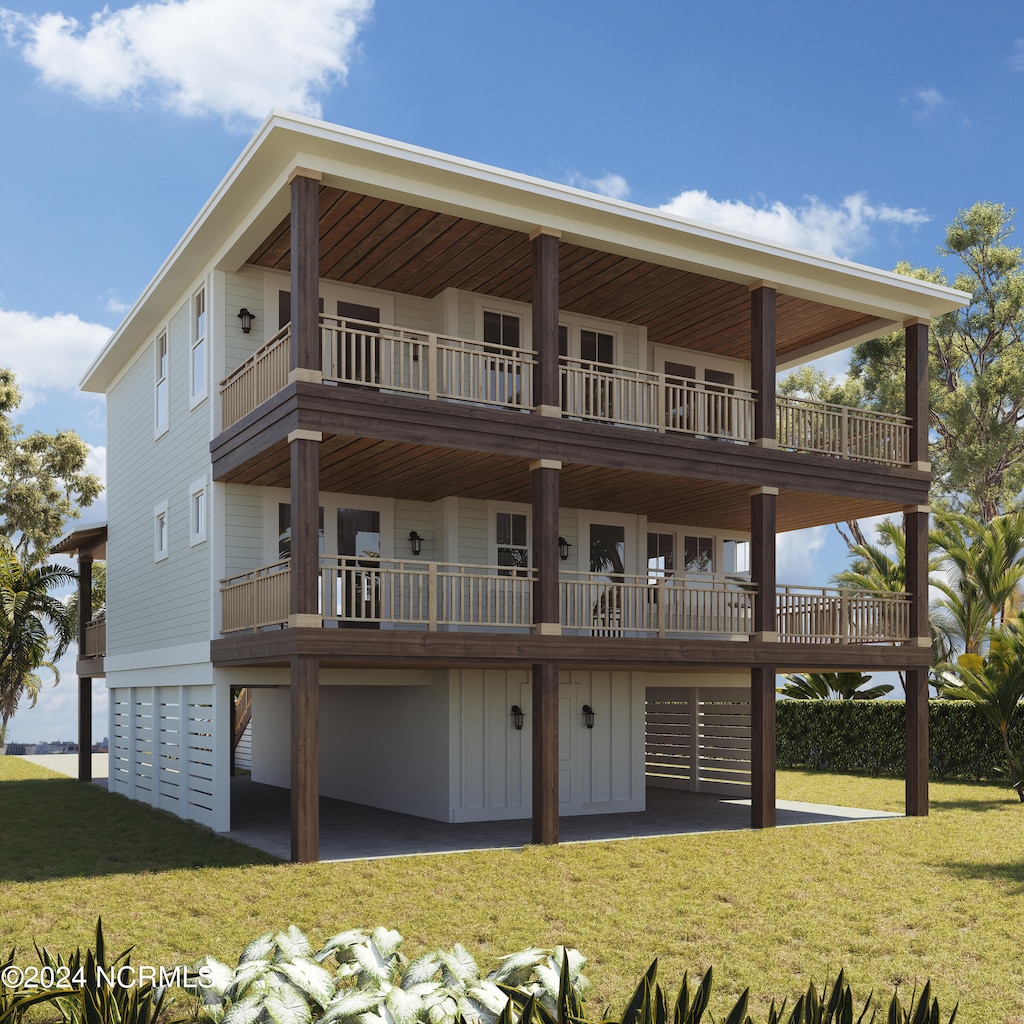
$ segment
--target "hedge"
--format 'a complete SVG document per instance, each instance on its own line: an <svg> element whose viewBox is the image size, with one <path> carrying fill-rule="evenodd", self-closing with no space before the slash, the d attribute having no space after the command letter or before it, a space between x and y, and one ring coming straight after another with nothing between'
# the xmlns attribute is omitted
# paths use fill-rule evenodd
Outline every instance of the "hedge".
<svg viewBox="0 0 1024 1024"><path fill-rule="evenodd" d="M903 776L905 769L905 701L899 700L789 700L777 702L777 764L781 767L804 767L825 770L856 771ZM1001 776L1005 761L1001 738L993 725L976 705L968 701L930 700L929 705L929 748L930 774L935 778L983 780ZM1019 707L1011 726L1010 741L1014 751L1024 751L1024 711Z"/></svg>

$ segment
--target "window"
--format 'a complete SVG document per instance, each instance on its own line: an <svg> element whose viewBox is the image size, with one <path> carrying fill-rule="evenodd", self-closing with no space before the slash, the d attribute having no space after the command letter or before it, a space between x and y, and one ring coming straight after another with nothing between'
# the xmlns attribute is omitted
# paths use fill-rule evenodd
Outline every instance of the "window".
<svg viewBox="0 0 1024 1024"><path fill-rule="evenodd" d="M482 383L485 390L479 397L484 401L495 403L506 403L519 404L522 392L521 368L515 357L509 357L505 350L520 348L520 316L492 311L483 311L483 337L486 352L494 357L487 360L487 373Z"/></svg>
<svg viewBox="0 0 1024 1024"><path fill-rule="evenodd" d="M647 533L647 575L651 581L672 576L674 568L674 557L675 535L671 533Z"/></svg>
<svg viewBox="0 0 1024 1024"><path fill-rule="evenodd" d="M745 575L750 573L750 541L724 540L723 545L723 572L727 574Z"/></svg>
<svg viewBox="0 0 1024 1024"><path fill-rule="evenodd" d="M154 561L160 561L167 558L169 553L169 540L168 507L166 501L154 509Z"/></svg>
<svg viewBox="0 0 1024 1024"><path fill-rule="evenodd" d="M158 337L155 344L155 436L159 436L167 430L169 425L169 399L168 366L169 362L167 333L165 329Z"/></svg>
<svg viewBox="0 0 1024 1024"><path fill-rule="evenodd" d="M501 575L513 575L512 568L525 568L529 566L528 521L526 513L502 512L498 511L496 517L497 565L510 568L502 571Z"/></svg>
<svg viewBox="0 0 1024 1024"><path fill-rule="evenodd" d="M200 289L192 298L191 331L191 399L194 404L206 397L207 388L206 355L207 316L206 311L205 289Z"/></svg>
<svg viewBox="0 0 1024 1024"><path fill-rule="evenodd" d="M483 339L486 345L520 348L520 318L516 315L484 310L483 317Z"/></svg>
<svg viewBox="0 0 1024 1024"><path fill-rule="evenodd" d="M190 488L190 545L196 545L203 542L207 539L207 510L206 481L202 480L192 484Z"/></svg>
<svg viewBox="0 0 1024 1024"><path fill-rule="evenodd" d="M684 536L684 561L683 568L686 573L713 573L713 559L714 541L712 537Z"/></svg>

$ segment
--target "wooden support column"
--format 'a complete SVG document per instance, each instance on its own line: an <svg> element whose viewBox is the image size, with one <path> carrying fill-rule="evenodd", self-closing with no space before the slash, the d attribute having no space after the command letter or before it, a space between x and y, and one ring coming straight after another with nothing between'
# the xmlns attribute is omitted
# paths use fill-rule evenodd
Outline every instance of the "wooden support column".
<svg viewBox="0 0 1024 1024"><path fill-rule="evenodd" d="M924 668L905 671L906 689L906 815L911 816L926 816L929 810L928 778L929 758L928 673ZM913 506L904 510L904 526L906 541L906 586L910 596L910 643L918 647L931 648L928 614L928 546L929 506Z"/></svg>
<svg viewBox="0 0 1024 1024"><path fill-rule="evenodd" d="M92 677L79 676L78 683L78 777L80 781L92 782L91 754L92 740ZM79 553L78 615L77 619L79 659L85 657L86 627L92 618L92 576L93 556Z"/></svg>
<svg viewBox="0 0 1024 1024"><path fill-rule="evenodd" d="M533 258L532 265L533 286L532 299L532 342L537 361L534 367L534 411L541 415L560 417L562 413L559 360L559 247L560 231L539 226L531 234Z"/></svg>
<svg viewBox="0 0 1024 1024"><path fill-rule="evenodd" d="M559 591L559 477L561 461L541 459L530 463L532 482L532 538L534 565L536 576L533 592L533 632L549 635L561 634Z"/></svg>
<svg viewBox="0 0 1024 1024"><path fill-rule="evenodd" d="M754 433L755 443L767 448L777 447L776 406L776 290L772 287L761 283L751 289L750 295L751 311L751 387L756 391Z"/></svg>
<svg viewBox="0 0 1024 1024"><path fill-rule="evenodd" d="M928 367L929 325L927 321L914 320L905 324L905 351L906 373L905 413L910 421L910 448L908 459L912 468L925 471L930 470L928 444L929 410L929 371Z"/></svg>
<svg viewBox="0 0 1024 1024"><path fill-rule="evenodd" d="M537 844L557 844L559 836L558 745L558 667L556 663L547 662L532 665L532 841Z"/></svg>
<svg viewBox="0 0 1024 1024"><path fill-rule="evenodd" d="M767 828L776 826L776 713L775 666L763 666L751 669L751 828Z"/></svg>
<svg viewBox="0 0 1024 1024"><path fill-rule="evenodd" d="M778 489L773 487L761 487L751 491L751 579L754 590L753 639L772 642L778 639L776 616L776 514Z"/></svg>
<svg viewBox="0 0 1024 1024"><path fill-rule="evenodd" d="M290 379L314 380L319 382L322 363L319 323L319 192L321 176L318 172L296 167L290 179L291 202L290 241L291 279L290 289L291 297Z"/></svg>
<svg viewBox="0 0 1024 1024"><path fill-rule="evenodd" d="M319 668L317 657L297 655L291 659L291 861L297 863L316 862L319 858Z"/></svg>

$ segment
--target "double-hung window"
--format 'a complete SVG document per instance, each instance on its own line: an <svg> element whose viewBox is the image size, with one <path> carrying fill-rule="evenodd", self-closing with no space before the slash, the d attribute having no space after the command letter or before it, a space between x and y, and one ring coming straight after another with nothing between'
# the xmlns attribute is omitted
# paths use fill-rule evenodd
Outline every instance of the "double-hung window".
<svg viewBox="0 0 1024 1024"><path fill-rule="evenodd" d="M208 513L206 480L201 480L193 483L190 488L189 510L190 524L190 545L194 546L205 541L207 537L207 527Z"/></svg>
<svg viewBox="0 0 1024 1024"><path fill-rule="evenodd" d="M190 366L191 388L190 393L192 406L207 396L207 314L205 288L201 288L192 296L191 306L190 349L191 353Z"/></svg>
<svg viewBox="0 0 1024 1024"><path fill-rule="evenodd" d="M503 575L516 575L515 570L529 568L529 560L528 518L525 513L497 511L496 519L497 565L504 568L498 571Z"/></svg>
<svg viewBox="0 0 1024 1024"><path fill-rule="evenodd" d="M485 309L483 313L483 337L486 352L490 355L484 381L485 393L481 396L484 401L495 403L517 403L521 402L522 386L520 364L517 357L511 353L509 349L519 349L521 345L520 316Z"/></svg>
<svg viewBox="0 0 1024 1024"><path fill-rule="evenodd" d="M155 344L155 436L159 436L167 430L169 425L169 360L167 331L163 330L157 338Z"/></svg>
<svg viewBox="0 0 1024 1024"><path fill-rule="evenodd" d="M154 532L154 561L160 561L166 559L169 554L169 537L168 506L165 502L155 507L153 520Z"/></svg>

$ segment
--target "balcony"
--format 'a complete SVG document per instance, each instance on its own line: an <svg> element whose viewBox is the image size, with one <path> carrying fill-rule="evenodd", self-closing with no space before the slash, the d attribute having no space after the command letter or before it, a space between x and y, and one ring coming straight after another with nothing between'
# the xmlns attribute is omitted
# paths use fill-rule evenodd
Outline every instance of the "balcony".
<svg viewBox="0 0 1024 1024"><path fill-rule="evenodd" d="M104 617L90 621L86 624L84 634L80 641L78 658L86 658L104 657L106 651L106 621Z"/></svg>
<svg viewBox="0 0 1024 1024"><path fill-rule="evenodd" d="M528 632L532 624L532 591L537 571L494 566L321 555L319 574L319 612L326 628L364 628L423 631ZM559 579L561 625L565 636L639 638L713 637L743 640L752 634L754 592L743 577L702 575L695 577L564 572ZM790 643L840 644L892 644L909 640L910 606L907 594L877 594L856 590L781 586L776 595L779 641ZM222 631L225 635L286 628L288 622L290 563L285 559L221 581Z"/></svg>
<svg viewBox="0 0 1024 1024"><path fill-rule="evenodd" d="M322 382L351 385L439 400L530 411L533 407L533 351L378 324L321 316ZM701 382L658 372L560 357L561 413L566 418L742 444L753 443L756 392L742 387ZM780 397L776 404L778 448L785 450L891 466L909 465L910 423L905 416L850 408L801 398ZM288 385L290 334L289 324L221 382L223 429L227 429Z"/></svg>

